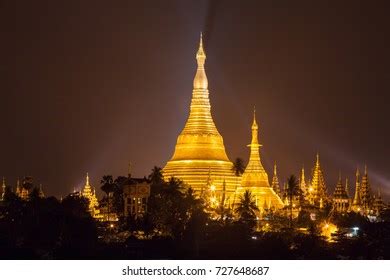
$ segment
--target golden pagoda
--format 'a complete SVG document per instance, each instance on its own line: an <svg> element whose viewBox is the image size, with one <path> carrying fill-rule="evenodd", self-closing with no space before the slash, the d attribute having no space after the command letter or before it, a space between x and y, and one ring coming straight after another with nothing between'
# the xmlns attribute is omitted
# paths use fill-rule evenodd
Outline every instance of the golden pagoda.
<svg viewBox="0 0 390 280"><path fill-rule="evenodd" d="M347 190L348 186L348 181L346 178L346 185L344 186L342 185L342 181L341 174L340 172L339 177L333 196L333 200L334 210L338 212L345 212L349 211L350 207L350 201Z"/></svg>
<svg viewBox="0 0 390 280"><path fill-rule="evenodd" d="M372 201L370 184L368 176L367 167L366 165L365 168L364 174L362 178L360 189L360 194L361 204L363 209L367 214L371 209L372 205Z"/></svg>
<svg viewBox="0 0 390 280"><path fill-rule="evenodd" d="M247 145L250 147L250 154L249 161L243 174L241 180L241 186L238 190L238 193L242 195L248 189L256 199L256 204L261 211L263 210L272 208L277 209L282 208L284 205L280 197L276 193L270 185L268 180L268 176L262 165L260 158L260 154L259 149L262 145L258 141L258 126L256 121L255 110L254 115L252 127L252 137L251 144Z"/></svg>
<svg viewBox="0 0 390 280"><path fill-rule="evenodd" d="M302 167L301 171L301 175L299 181L299 187L302 192L303 196L306 197L307 191L305 175L304 167Z"/></svg>
<svg viewBox="0 0 390 280"><path fill-rule="evenodd" d="M360 212L361 211L361 207L360 190L360 174L359 169L357 169L356 174L355 192L354 197L352 204L352 210L356 212Z"/></svg>
<svg viewBox="0 0 390 280"><path fill-rule="evenodd" d="M196 55L197 65L197 69L193 84L193 90L189 116L184 128L178 137L173 156L167 163L163 170L163 175L165 180L175 177L181 180L193 188L196 192L200 193L205 188L210 175L218 191L222 191L222 186L224 179L226 184L226 191L229 193L235 192L238 181L232 170L233 165L229 159L226 153L222 137L219 133L213 121L211 113L211 108L209 99L208 82L204 66L206 57L203 47L202 36L201 34L199 48Z"/></svg>
<svg viewBox="0 0 390 280"><path fill-rule="evenodd" d="M318 206L322 208L324 204L327 200L327 193L326 195L327 190L323 173L320 164L319 154L317 153L315 166L313 170L312 177L307 193L307 197L310 203L310 204Z"/></svg>
<svg viewBox="0 0 390 280"><path fill-rule="evenodd" d="M87 172L86 177L86 182L84 187L81 193L81 196L87 198L89 202L88 208L90 213L91 213L92 217L97 218L99 218L101 215L99 210L98 209L99 204L96 196L96 192L94 188L93 190L89 182L89 176Z"/></svg>

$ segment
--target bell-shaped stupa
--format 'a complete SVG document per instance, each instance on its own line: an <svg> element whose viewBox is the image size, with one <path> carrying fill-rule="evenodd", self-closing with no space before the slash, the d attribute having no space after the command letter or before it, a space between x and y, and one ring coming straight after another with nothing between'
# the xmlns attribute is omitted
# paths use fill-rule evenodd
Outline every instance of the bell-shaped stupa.
<svg viewBox="0 0 390 280"><path fill-rule="evenodd" d="M241 195L247 190L250 190L256 201L256 204L260 210L273 209L278 209L283 207L284 205L282 201L278 195L269 184L268 176L261 162L260 155L260 149L261 145L258 140L258 125L256 121L255 110L254 113L252 128L252 137L251 142L248 146L250 149L250 154L249 161L245 170L243 174L242 173L241 185L238 189L238 194Z"/></svg>
<svg viewBox="0 0 390 280"><path fill-rule="evenodd" d="M199 48L196 55L197 65L197 69L193 84L193 90L189 117L182 132L178 137L174 153L172 157L163 169L164 178L167 180L173 176L183 181L195 190L199 192L206 189L210 176L216 189L222 189L223 182L225 179L227 192L234 192L239 181L232 171L232 165L226 153L222 137L218 131L212 118L208 87L208 82L204 66L206 57L203 47L202 36L201 34Z"/></svg>

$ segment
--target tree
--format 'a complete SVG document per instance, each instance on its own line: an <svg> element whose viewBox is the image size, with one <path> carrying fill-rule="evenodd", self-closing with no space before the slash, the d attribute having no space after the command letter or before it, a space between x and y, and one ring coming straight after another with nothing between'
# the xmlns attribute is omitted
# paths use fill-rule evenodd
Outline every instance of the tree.
<svg viewBox="0 0 390 280"><path fill-rule="evenodd" d="M245 171L245 167L243 159L242 159L238 157L238 159L237 157L233 163L232 170L237 177L241 176L244 172Z"/></svg>
<svg viewBox="0 0 390 280"><path fill-rule="evenodd" d="M151 171L151 173L148 177L148 178L151 182L151 184L160 184L164 182L162 172L162 168L160 167L154 166Z"/></svg>
<svg viewBox="0 0 390 280"><path fill-rule="evenodd" d="M114 181L112 207L117 214L119 215L124 212L124 206L123 189L125 185L129 183L129 178L124 176L118 176Z"/></svg>
<svg viewBox="0 0 390 280"><path fill-rule="evenodd" d="M148 177L151 183L151 193L153 194L158 193L162 190L165 183L163 177L162 173L162 169L160 167L154 166L152 170L151 169L151 173Z"/></svg>
<svg viewBox="0 0 390 280"><path fill-rule="evenodd" d="M112 175L104 175L101 181L101 190L106 193L107 199L107 220L109 223L110 219L110 193L114 192L115 186Z"/></svg>
<svg viewBox="0 0 390 280"><path fill-rule="evenodd" d="M260 211L256 205L255 200L252 194L249 190L246 190L242 196L241 195L240 200L235 210L235 212L238 216L239 217L239 221L247 225L251 229L254 227L256 219L256 211Z"/></svg>
<svg viewBox="0 0 390 280"><path fill-rule="evenodd" d="M301 197L302 195L297 179L295 176L296 175L291 175L287 180L287 186L286 193L287 191L287 196L289 200L290 218L289 223L290 229L292 226L292 219L293 203L293 199L296 197Z"/></svg>

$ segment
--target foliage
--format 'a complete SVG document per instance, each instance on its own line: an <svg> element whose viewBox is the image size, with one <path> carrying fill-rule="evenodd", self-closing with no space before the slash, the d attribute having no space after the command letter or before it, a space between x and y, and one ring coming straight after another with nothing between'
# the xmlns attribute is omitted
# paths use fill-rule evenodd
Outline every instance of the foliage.
<svg viewBox="0 0 390 280"><path fill-rule="evenodd" d="M55 197L41 198L33 194L28 201L23 201L15 197L8 194L4 205L0 210L0 244L2 248L0 251L0 258L23 258L32 259L43 258L47 259L76 258L92 256L97 239L95 224L86 209L86 201L79 197L67 197L60 203Z"/></svg>
<svg viewBox="0 0 390 280"><path fill-rule="evenodd" d="M238 157L238 159L237 157L233 163L232 170L234 172L235 176L239 177L240 176L244 173L245 169L245 165L243 159L242 159Z"/></svg>
<svg viewBox="0 0 390 280"><path fill-rule="evenodd" d="M235 207L235 212L238 216L240 222L247 225L251 230L255 225L256 223L256 211L260 211L256 205L255 200L252 194L249 190L246 190L242 196L241 195L240 200L236 208Z"/></svg>

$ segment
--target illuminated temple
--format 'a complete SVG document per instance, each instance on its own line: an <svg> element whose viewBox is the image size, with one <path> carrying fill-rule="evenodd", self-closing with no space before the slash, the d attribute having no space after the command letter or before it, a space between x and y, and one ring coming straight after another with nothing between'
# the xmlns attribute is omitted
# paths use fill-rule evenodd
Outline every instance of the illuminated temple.
<svg viewBox="0 0 390 280"><path fill-rule="evenodd" d="M208 82L204 66L206 58L201 37L198 51L196 55L197 65L197 69L193 84L193 90L189 116L184 128L178 137L174 153L172 157L163 169L163 175L166 180L172 177L179 178L189 185L197 192L201 192L210 180L220 191L224 181L226 186L226 192L230 193L234 192L239 181L232 171L233 164L229 159L226 153L222 137L218 131L212 118L208 87Z"/></svg>
<svg viewBox="0 0 390 280"><path fill-rule="evenodd" d="M196 55L197 65L197 69L193 84L193 90L189 116L184 128L178 138L173 156L163 169L164 180L168 180L172 177L178 178L190 186L196 191L201 194L208 191L213 193L213 197L217 197L227 195L226 199L230 203L237 203L242 195L246 190L250 190L260 210L269 209L278 209L284 206L282 201L269 182L268 176L261 163L259 150L261 146L258 141L258 127L254 113L252 129L252 140L248 147L250 147L250 156L248 164L242 176L235 176L233 169L233 165L230 161L226 153L222 137L219 133L212 119L208 87L208 82L204 66L206 58L201 37L198 51Z"/></svg>

